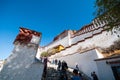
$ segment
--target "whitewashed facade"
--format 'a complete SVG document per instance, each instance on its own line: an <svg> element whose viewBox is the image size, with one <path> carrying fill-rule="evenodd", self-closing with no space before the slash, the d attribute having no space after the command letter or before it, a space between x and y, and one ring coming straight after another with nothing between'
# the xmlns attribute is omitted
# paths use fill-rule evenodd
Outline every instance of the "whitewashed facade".
<svg viewBox="0 0 120 80"><path fill-rule="evenodd" d="M101 80L119 80L120 78L117 76L120 76L115 74L118 73L119 75L120 67L120 56L113 56L115 57L110 57L101 59L97 59L95 60L98 68L99 76Z"/></svg>
<svg viewBox="0 0 120 80"><path fill-rule="evenodd" d="M116 33L111 34L110 30L109 33L102 28L105 27L105 23L107 22L99 22L100 21L95 19L92 23L83 27L83 28L79 30L75 33L71 31L67 30L68 36L67 34L64 38L54 41L48 45L44 47L40 48L39 49L38 54L42 53L43 51L47 51L47 50L56 46L60 44L64 46L65 48L65 49L59 52L54 55L50 56L49 59L52 60L57 59L63 61L61 60L65 60L68 64L69 67L74 68L76 63L79 65L79 69L92 78L91 76L91 72L95 71L98 76L99 80L115 80L115 76L113 75L113 71L112 71L111 66L107 67L104 67L108 65L103 63L105 62L103 61L96 61L96 59L98 59L105 58L103 54L101 53L100 52L97 48L106 48L113 44L114 42L115 41L119 39L120 38L116 36L119 35L120 31L117 31L117 35ZM102 72L101 73L103 67L106 71L105 76L102 76L104 71ZM95 22L98 21L98 23L96 25ZM60 37L61 34L57 36L58 37ZM110 75L108 78L107 74ZM102 65L103 65L105 66L102 67ZM105 69L108 68L110 69ZM111 71L108 70L110 70L111 68Z"/></svg>

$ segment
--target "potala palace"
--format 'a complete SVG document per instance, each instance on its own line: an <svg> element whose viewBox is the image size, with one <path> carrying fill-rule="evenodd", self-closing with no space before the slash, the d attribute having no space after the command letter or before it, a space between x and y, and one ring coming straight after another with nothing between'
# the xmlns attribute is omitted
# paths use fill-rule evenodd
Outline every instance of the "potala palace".
<svg viewBox="0 0 120 80"><path fill-rule="evenodd" d="M88 76L91 77L91 72L95 71L97 74L100 80L120 80L120 42L120 36L119 38L120 33L119 29L120 29L119 25L115 27L118 29L116 29L114 28L112 32L110 31L106 31L104 28L106 27L107 21L105 21L101 22L98 18L94 20L89 24L84 26L79 30L78 31L72 30L66 30L61 33L55 37L51 43L43 47L39 47L38 52L39 55L43 53L44 52L53 53L50 57L49 55L49 60L53 61L55 59L63 61L63 60L67 62L69 67L74 68L75 68L75 65L78 64L80 70ZM118 43L119 47L115 49L114 48L116 44L115 44L118 40ZM54 50L57 49L58 47L58 51L55 52ZM114 32L116 33L111 33ZM63 48L60 48L61 47Z"/></svg>
<svg viewBox="0 0 120 80"><path fill-rule="evenodd" d="M11 54L4 62L3 68L2 69L0 73L0 80L40 80L42 76L43 70L44 65L42 63L38 62L35 60L36 58L41 59L41 53L46 52L50 54L48 57L50 61L57 59L57 60L66 61L69 67L71 68L75 68L76 64L77 64L80 70L81 71L89 77L91 78L91 72L95 71L98 76L99 80L120 80L120 33L119 29L120 29L119 25L115 27L112 31L107 31L103 28L106 28L107 21L103 21L101 22L98 18L94 20L89 24L84 26L79 30L66 30L61 33L55 37L54 37L52 42L47 45L43 47L38 45L40 44L39 43L41 38L41 33L31 30L24 28L20 28L20 31L16 38L14 42L14 46L15 46Z"/></svg>

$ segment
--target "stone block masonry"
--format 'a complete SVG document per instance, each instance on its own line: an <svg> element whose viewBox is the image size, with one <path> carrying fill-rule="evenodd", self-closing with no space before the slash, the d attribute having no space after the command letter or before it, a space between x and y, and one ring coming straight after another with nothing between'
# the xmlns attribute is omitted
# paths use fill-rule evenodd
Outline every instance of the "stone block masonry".
<svg viewBox="0 0 120 80"><path fill-rule="evenodd" d="M39 44L41 35L42 34L35 31L24 28L20 28L20 32L16 38L14 42L14 46L15 46L11 54L6 60L2 70L0 73L0 80L40 80L43 72L43 69L44 65L42 63L38 62L35 61L35 58Z"/></svg>

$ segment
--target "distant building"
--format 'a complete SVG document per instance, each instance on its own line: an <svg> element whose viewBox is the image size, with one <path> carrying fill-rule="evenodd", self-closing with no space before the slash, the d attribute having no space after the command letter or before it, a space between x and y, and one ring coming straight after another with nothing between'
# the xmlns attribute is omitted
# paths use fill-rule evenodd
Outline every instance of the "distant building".
<svg viewBox="0 0 120 80"><path fill-rule="evenodd" d="M4 64L4 60L0 60L0 72L2 69Z"/></svg>

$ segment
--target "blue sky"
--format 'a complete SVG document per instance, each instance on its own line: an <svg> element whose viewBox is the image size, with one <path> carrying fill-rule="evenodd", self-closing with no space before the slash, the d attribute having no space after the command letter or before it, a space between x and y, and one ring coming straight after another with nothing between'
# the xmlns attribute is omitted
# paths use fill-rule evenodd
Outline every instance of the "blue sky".
<svg viewBox="0 0 120 80"><path fill-rule="evenodd" d="M40 44L42 46L43 46L51 42L55 36L62 32L62 31L70 29L73 30L78 30L83 26L90 23L94 18L95 16L92 14L96 11L95 10L94 6L95 0L0 0L0 38L1 36L0 43L0 59L4 59L8 57L11 53L14 47L13 42L17 35L19 31L19 27L22 27L20 26L30 29L35 30L42 33L42 38Z"/></svg>

